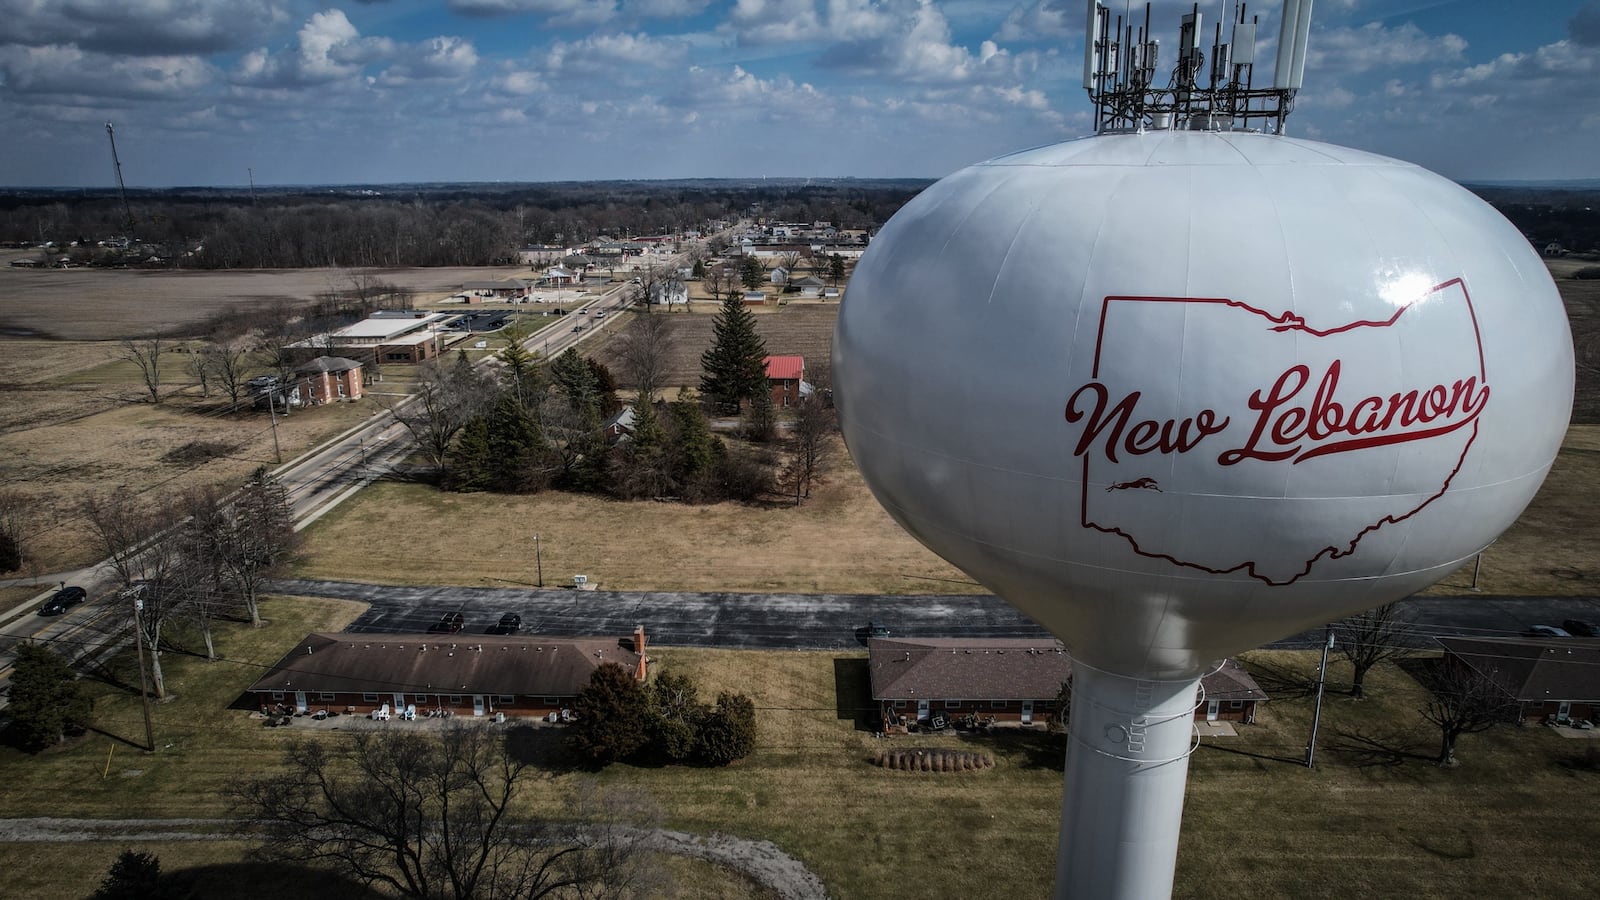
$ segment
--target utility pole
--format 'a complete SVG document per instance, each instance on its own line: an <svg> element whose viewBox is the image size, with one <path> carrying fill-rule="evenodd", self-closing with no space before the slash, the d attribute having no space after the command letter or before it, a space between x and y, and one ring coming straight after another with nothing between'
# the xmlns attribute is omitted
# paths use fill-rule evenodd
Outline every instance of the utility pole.
<svg viewBox="0 0 1600 900"><path fill-rule="evenodd" d="M255 206L256 200L253 178L253 167L247 167L247 170L249 182L250 196L252 206Z"/></svg>
<svg viewBox="0 0 1600 900"><path fill-rule="evenodd" d="M542 573L542 556L540 542L540 535L536 532L534 536L536 551L536 562L538 587L543 588Z"/></svg>
<svg viewBox="0 0 1600 900"><path fill-rule="evenodd" d="M1309 742L1307 747L1305 765L1309 768L1313 768L1317 733L1319 727L1322 702L1323 698L1328 657L1329 653L1335 642L1334 635L1331 624L1325 626L1325 639L1323 643L1321 658L1318 675L1316 698Z"/></svg>
<svg viewBox="0 0 1600 900"><path fill-rule="evenodd" d="M144 655L144 645L142 621L143 595L146 585L140 585L128 592L133 602L136 655L138 659L141 683L141 698L143 702L143 712L146 735L146 748L148 752L154 752L155 748L147 672Z"/></svg>
<svg viewBox="0 0 1600 900"><path fill-rule="evenodd" d="M119 194L125 215L125 238L133 239L134 221L125 193L125 186L120 163L115 144L113 123L107 122L105 126L110 143L119 190Z"/></svg>
<svg viewBox="0 0 1600 900"><path fill-rule="evenodd" d="M268 389L269 411L276 463L282 465L281 451L278 438L276 408L276 387Z"/></svg>

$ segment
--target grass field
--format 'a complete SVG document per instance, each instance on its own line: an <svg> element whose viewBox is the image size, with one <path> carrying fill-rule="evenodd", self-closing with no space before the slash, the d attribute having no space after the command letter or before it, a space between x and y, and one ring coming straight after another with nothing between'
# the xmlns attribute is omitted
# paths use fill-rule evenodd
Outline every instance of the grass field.
<svg viewBox="0 0 1600 900"><path fill-rule="evenodd" d="M756 330L762 337L769 355L799 355L805 357L808 374L829 365L834 327L839 307L837 303L812 301L754 309ZM663 383L672 389L682 386L697 388L701 377L701 354L713 344L713 322L721 304L710 301L697 301L691 304L692 312L654 313L663 316L671 323L668 352ZM587 353L605 364L621 377L623 373L614 336L611 340L592 347Z"/></svg>
<svg viewBox="0 0 1600 900"><path fill-rule="evenodd" d="M1600 862L1592 852L1600 827L1592 808L1600 774L1581 765L1591 741L1563 739L1551 729L1506 727L1461 739L1458 768L1440 769L1431 762L1438 741L1417 714L1421 691L1400 669L1385 665L1369 676L1367 701L1351 702L1340 692L1349 669L1336 661L1323 718L1317 770L1299 765L1309 724L1312 653L1253 653L1244 660L1274 699L1237 738L1207 738L1193 757L1178 871L1177 896L1210 898L1349 897L1585 897L1600 889ZM784 653L656 648L660 667L694 674L707 694L730 688L751 694L758 709L759 746L750 758L728 769L612 766L596 776L567 769L553 749L535 797L561 797L582 779L643 790L667 808L669 827L771 840L812 867L839 898L1047 896L1053 873L1063 741L1039 731L992 736L874 738L857 723L868 701L863 654ZM130 659L93 683L99 733L37 757L0 749L0 775L7 785L7 816L207 817L227 814L220 790L243 772L268 771L295 729L264 729L245 712L224 708L306 630L340 627L360 610L339 602L273 599L266 604L270 624L259 631L233 627L220 637L225 663L166 654L175 699L156 708L157 754L143 754L113 736L142 738L138 702L127 689ZM118 846L0 845L0 859L32 898L80 896L95 883ZM866 761L877 748L906 745L963 747L991 751L997 766L984 773L932 775L880 770ZM155 844L168 869L196 866L237 873L243 845ZM744 896L741 883L725 873L691 867L681 896Z"/></svg>
<svg viewBox="0 0 1600 900"><path fill-rule="evenodd" d="M480 585L527 584L532 576L531 535L539 531L547 583L581 573L613 590L719 590L764 592L979 593L984 589L922 547L886 515L842 453L826 484L803 507L691 506L668 503L627 503L557 492L528 496L441 493L423 484L386 483L364 491L307 530L305 551L295 569L296 576L394 583ZM1600 579L1600 518L1593 513L1600 490L1600 426L1574 426L1546 484L1519 521L1485 555L1479 586L1486 594L1592 596ZM1459 595L1471 584L1470 564L1425 593ZM401 535L405 540L370 540L369 535Z"/></svg>

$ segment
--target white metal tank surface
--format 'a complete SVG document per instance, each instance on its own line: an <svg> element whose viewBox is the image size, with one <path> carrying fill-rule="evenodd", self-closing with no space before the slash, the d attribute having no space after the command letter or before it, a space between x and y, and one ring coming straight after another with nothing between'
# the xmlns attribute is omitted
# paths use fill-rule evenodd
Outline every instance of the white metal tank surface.
<svg viewBox="0 0 1600 900"><path fill-rule="evenodd" d="M1155 679L1190 679L1226 656L1409 594L1441 578L1495 539L1535 495L1558 449L1570 417L1574 355L1563 305L1542 262L1516 228L1467 190L1409 163L1317 142L1244 132L1158 131L1101 135L997 158L946 177L909 202L878 234L853 275L837 323L833 359L837 403L848 448L877 498L912 535L1064 639L1075 659L1104 671Z"/></svg>

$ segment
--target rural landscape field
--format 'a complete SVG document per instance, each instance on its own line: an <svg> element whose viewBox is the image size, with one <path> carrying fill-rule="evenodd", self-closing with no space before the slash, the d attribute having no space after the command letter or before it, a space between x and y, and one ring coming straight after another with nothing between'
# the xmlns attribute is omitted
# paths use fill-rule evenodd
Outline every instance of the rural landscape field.
<svg viewBox="0 0 1600 900"><path fill-rule="evenodd" d="M1599 825L1591 812L1600 743L1542 728L1502 727L1462 739L1458 767L1435 766L1437 734L1418 714L1426 693L1403 668L1386 662L1369 677L1366 700L1349 699L1347 666L1333 665L1317 769L1301 766L1317 659L1310 652L1256 651L1242 660L1274 699L1237 737L1203 738L1192 762L1175 896L1249 898L1293 896L1587 896L1600 889ZM659 668L693 674L706 689L750 692L758 709L757 751L730 769L615 764L597 773L572 767L547 736L533 742L542 772L530 805L550 804L592 783L640 791L663 807L666 828L768 841L805 863L837 898L993 896L997 876L1018 896L1044 896L1053 874L1065 738L1039 730L898 738L899 746L968 748L992 755L992 770L940 775L886 771L869 762L886 741L872 732L864 652L741 651L664 647L652 650ZM805 503L644 504L562 492L516 495L447 493L406 476L377 482L308 528L290 575L384 585L527 586L534 574L530 534L540 532L543 570L563 578L584 571L605 590L971 594L982 589L908 536L876 503L838 443L834 462ZM205 321L226 303L296 300L325 289L324 273L183 275L170 283L122 272L133 286L109 291L143 301L73 314L96 324L49 326L81 288L76 273L28 272L22 282L0 268L0 324L11 331L0 366L0 483L37 501L32 568L38 576L94 562L95 552L76 511L85 497L123 485L152 494L200 485L228 486L276 460L266 412L224 410L198 390L178 353L167 358L165 402L144 404L137 369L117 356L118 335ZM251 682L308 631L339 631L363 612L360 604L279 596L268 601L263 630L228 623L218 635L219 661L205 662L192 629L174 629L165 656L174 698L155 707L156 754L140 753L137 672L128 653L89 674L96 726L85 736L37 756L0 748L9 817L177 819L202 836L231 813L223 788L242 771L269 771L301 731L263 728L240 697ZM1484 555L1477 587L1488 595L1593 596L1600 522L1593 513L1600 488L1600 294L1555 265L1580 353L1575 421L1546 485L1518 523ZM247 878L261 884L259 896L370 896L360 885L293 868L262 869L242 839L141 843L212 891ZM18 896L75 898L90 893L126 840L10 840L0 830L0 852ZM377 416L412 383L396 370L364 400L295 412L276 424L284 459ZM769 351L827 360L836 304L791 304L756 315ZM774 896L737 869L677 857L661 859L665 897ZM712 303L696 303L672 320L669 387L697 385L700 355L711 344ZM593 344L596 358L612 361L630 323L624 314ZM452 291L444 273L384 273L423 290ZM1470 565L1428 592L1451 597L1470 592ZM0 604L21 603L37 590L4 587ZM165 290L192 277L187 293Z"/></svg>

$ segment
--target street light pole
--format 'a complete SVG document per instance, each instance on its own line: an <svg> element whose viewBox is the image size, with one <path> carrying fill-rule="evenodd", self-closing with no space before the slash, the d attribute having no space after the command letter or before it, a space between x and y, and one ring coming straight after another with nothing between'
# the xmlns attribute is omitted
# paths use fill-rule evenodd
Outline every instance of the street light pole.
<svg viewBox="0 0 1600 900"><path fill-rule="evenodd" d="M536 551L536 562L538 587L543 588L542 573L542 556L540 544L540 536L537 532L534 536Z"/></svg>

